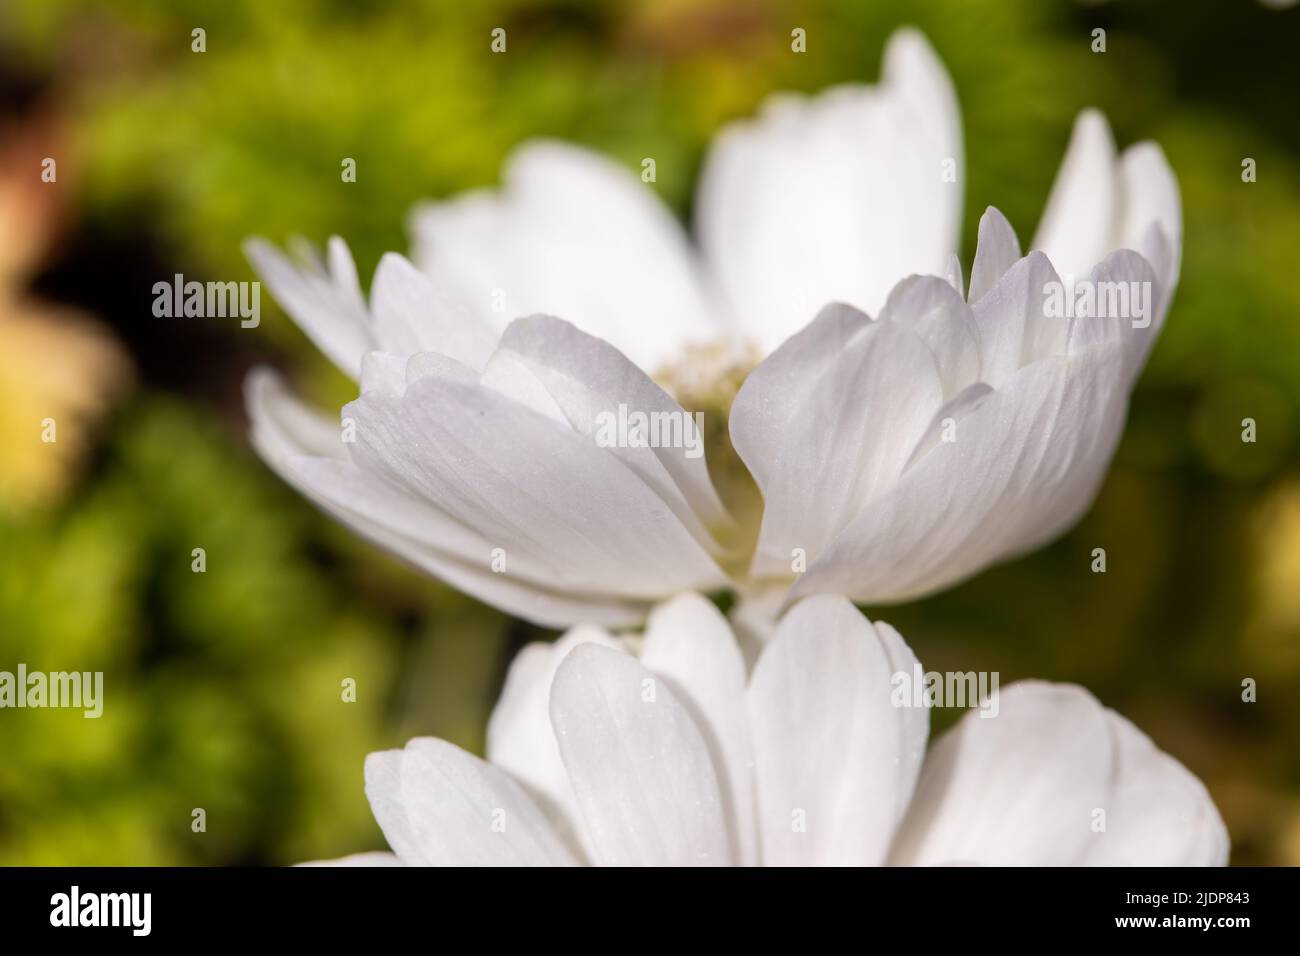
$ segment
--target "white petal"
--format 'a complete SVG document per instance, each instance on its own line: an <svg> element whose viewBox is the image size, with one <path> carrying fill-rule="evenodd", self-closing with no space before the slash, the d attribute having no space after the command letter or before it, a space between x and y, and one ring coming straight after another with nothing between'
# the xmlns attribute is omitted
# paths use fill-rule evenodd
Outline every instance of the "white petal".
<svg viewBox="0 0 1300 956"><path fill-rule="evenodd" d="M1094 498L1122 430L1127 401L1124 352L1112 345L1067 358L1046 359L1024 367L1001 388L967 407L965 416L955 420L952 441L938 443L913 461L893 488L867 504L793 586L792 597L814 593L841 593L867 604L909 599L950 585L998 560L1039 546L1074 523Z"/></svg>
<svg viewBox="0 0 1300 956"><path fill-rule="evenodd" d="M582 620L623 627L643 620L651 602L590 593L590 588L568 593L553 584L558 575L549 563L515 551L507 551L506 573L497 573L493 564L494 544L429 502L373 472L364 472L348 459L339 426L307 408L289 393L274 371L256 368L248 377L245 388L254 448L280 476L319 506L362 536L463 591L519 617L547 626L564 626Z"/></svg>
<svg viewBox="0 0 1300 956"><path fill-rule="evenodd" d="M740 863L751 866L757 862L757 835L755 830L752 761L745 696L746 670L739 646L721 612L706 599L689 591L656 607L648 620L640 660L649 671L666 680L678 699L691 714L705 738L714 766L722 770L719 781L732 839Z"/></svg>
<svg viewBox="0 0 1300 956"><path fill-rule="evenodd" d="M481 376L479 371L440 353L430 352L413 354L407 360L405 372L406 385L427 377L437 377L467 384L472 384L479 381Z"/></svg>
<svg viewBox="0 0 1300 956"><path fill-rule="evenodd" d="M1131 146L1121 157L1121 174L1125 199L1124 212L1115 244L1139 252L1152 266L1157 284L1157 301L1151 329L1140 346L1141 353L1136 360L1139 372L1163 325L1178 284L1181 263L1183 226L1180 194L1175 176L1159 146L1149 141Z"/></svg>
<svg viewBox="0 0 1300 956"><path fill-rule="evenodd" d="M244 243L245 254L281 306L321 351L339 368L354 379L359 377L362 355L379 347L372 328L351 256L343 240L333 236L329 241L327 266L317 260L294 263L264 239L252 238Z"/></svg>
<svg viewBox="0 0 1300 956"><path fill-rule="evenodd" d="M1116 245L1138 251L1157 268L1157 275L1163 286L1171 292L1178 282L1183 230L1181 200L1177 180L1161 148L1155 142L1142 142L1125 149L1120 159L1120 171L1124 201L1123 215L1120 221ZM1158 263L1159 253L1148 242L1149 229L1153 223L1158 225L1173 255L1167 263Z"/></svg>
<svg viewBox="0 0 1300 956"><path fill-rule="evenodd" d="M401 395L405 390L407 359L405 354L382 351L367 352L362 361L360 375L360 390L362 394L378 389L384 389Z"/></svg>
<svg viewBox="0 0 1300 956"><path fill-rule="evenodd" d="M550 563L517 549L503 548L504 571L498 571L497 551L500 547L441 510L377 474L359 469L353 463L314 458L295 458L275 466L282 477L355 532L448 584L490 605L534 623L549 627L565 627L582 620L605 626L627 626L643 621L651 602L584 590L567 590L552 583L562 576Z"/></svg>
<svg viewBox="0 0 1300 956"><path fill-rule="evenodd" d="M1074 686L1024 682L1002 689L991 702L998 710L971 711L935 742L925 762L913 803L891 855L891 862L904 865L933 865L953 860L966 860L985 865L1044 865L1069 863L1079 857L1091 837L1092 810L1102 804L1112 760L1110 737L1103 711L1086 691Z"/></svg>
<svg viewBox="0 0 1300 956"><path fill-rule="evenodd" d="M806 391L839 360L840 354L862 335L872 322L868 316L851 307L836 305L823 308L811 323L784 343L747 376L734 400L729 422L732 441L761 488L774 478L776 452L781 442L796 427L801 415L794 402L783 397Z"/></svg>
<svg viewBox="0 0 1300 956"><path fill-rule="evenodd" d="M1219 815L1199 782L1122 718L1105 709L1083 688L1029 681L1003 689L989 718L973 710L936 742L927 758L912 806L891 855L892 863L930 865L959 859L989 865L1141 864L1146 865L1223 864L1228 843Z"/></svg>
<svg viewBox="0 0 1300 956"><path fill-rule="evenodd" d="M697 223L703 250L742 330L769 352L800 328L826 303L841 300L867 312L876 313L894 284L911 273L942 275L956 246L962 198L962 155L960 121L951 81L922 35L905 29L895 34L886 49L880 86L839 86L810 99L783 94L768 100L757 120L731 125L717 137L706 160L697 196ZM955 164L957 181L943 181L946 162Z"/></svg>
<svg viewBox="0 0 1300 956"><path fill-rule="evenodd" d="M1086 111L1078 118L1073 139L1034 244L1046 252L1069 286L1087 274L1111 252L1127 248L1140 254L1152 266L1154 281L1152 326L1136 347L1135 375L1141 368L1164 321L1178 281L1182 247L1182 211L1177 181L1159 146L1150 142L1137 143L1116 159L1113 140L1104 118L1095 111Z"/></svg>
<svg viewBox="0 0 1300 956"><path fill-rule="evenodd" d="M956 423L972 414L995 391L984 382L976 382L955 395L936 411L926 431L918 441L904 468L904 472L941 442L954 440Z"/></svg>
<svg viewBox="0 0 1300 956"><path fill-rule="evenodd" d="M549 711L551 687L556 670L570 651L581 643L593 643L621 652L621 645L603 629L585 625L572 629L554 643L533 642L521 649L511 663L503 690L489 721L487 731L487 757L495 765L507 771L524 786L571 842L578 846L582 838L581 822L551 724Z"/></svg>
<svg viewBox="0 0 1300 956"><path fill-rule="evenodd" d="M1078 114L1068 147L1031 248L1043 251L1068 284L1082 278L1112 250L1121 199L1117 173L1115 145L1108 123L1100 112L1090 109Z"/></svg>
<svg viewBox="0 0 1300 956"><path fill-rule="evenodd" d="M756 578L790 576L794 549L802 549L810 564L854 516L897 477L943 400L943 390L932 352L917 334L900 322L873 322L846 306L830 306L804 330L793 337L749 375L733 403L730 419L732 444L753 475L765 499L761 534L751 573Z"/></svg>
<svg viewBox="0 0 1300 956"><path fill-rule="evenodd" d="M244 382L245 403L251 424L250 439L254 447L271 466L292 456L308 455L343 459L346 455L340 424L304 404L291 393L278 373L265 366L250 370Z"/></svg>
<svg viewBox="0 0 1300 956"><path fill-rule="evenodd" d="M1181 249L1172 246L1163 229L1158 223L1152 222L1148 227L1144 238L1136 244L1142 252L1142 258L1150 265L1156 281L1153 297L1154 301L1154 315L1150 332L1146 334L1138 364L1140 369L1154 344L1165 321L1175 292Z"/></svg>
<svg viewBox="0 0 1300 956"><path fill-rule="evenodd" d="M1152 315L1149 331L1135 340L1134 378L1139 372L1164 321L1178 281L1182 248L1182 208L1177 181L1159 146L1150 142L1137 143L1116 159L1113 140L1104 118L1095 111L1085 111L1078 119L1072 141L1034 244L1046 252L1069 286L1087 274L1110 253L1124 248L1140 253L1153 270Z"/></svg>
<svg viewBox="0 0 1300 956"><path fill-rule="evenodd" d="M616 420L619 407L681 424L681 445L644 448L609 447L610 452L626 462L706 544L710 543L705 527L726 526L730 521L710 479L701 434L694 419L639 368L608 343L582 332L567 322L547 316L534 316L513 322L503 335L498 354L518 356L542 387L562 417L575 431L596 441L600 436L602 420ZM514 382L527 380L524 375L515 375Z"/></svg>
<svg viewBox="0 0 1300 956"><path fill-rule="evenodd" d="M842 597L824 596L802 601L785 616L754 670L749 691L763 860L765 865L876 865L885 858L895 827L905 811L923 760L928 729L928 711L923 707L893 706L891 676L902 671L910 681L916 657L891 627L872 624Z"/></svg>
<svg viewBox="0 0 1300 956"><path fill-rule="evenodd" d="M484 385L509 397L516 402L565 427L569 427L569 421L564 410L547 388L545 383L536 370L525 358L507 349L499 349L490 358L479 380Z"/></svg>
<svg viewBox="0 0 1300 956"><path fill-rule="evenodd" d="M489 388L429 376L409 385L404 397L373 391L345 407L344 413L356 421L356 441L350 448L361 470L379 475L419 500L425 500L509 555L521 556L523 567L549 567L548 588L647 600L698 586L704 591L719 587L727 580L710 556L655 492L617 458L576 432Z"/></svg>
<svg viewBox="0 0 1300 956"><path fill-rule="evenodd" d="M1088 349L1117 345L1125 350L1129 380L1136 376L1158 330L1154 313L1158 306L1159 287L1152 267L1142 256L1129 250L1120 250L1110 254L1089 273L1089 288L1094 291L1095 302L1091 315L1077 315L1070 320L1066 349L1069 354L1078 354ZM1138 319L1139 303L1144 300L1146 315Z"/></svg>
<svg viewBox="0 0 1300 956"><path fill-rule="evenodd" d="M424 352L440 353L472 368L481 369L493 351L497 336L490 324L464 304L456 302L402 256L389 252L383 256L376 271L372 291L372 305L375 333L384 350L403 356Z"/></svg>
<svg viewBox="0 0 1300 956"><path fill-rule="evenodd" d="M979 335L972 312L959 293L946 281L935 277L911 276L900 282L891 292L879 317L880 322L898 322L913 330L931 351L942 384L944 401L981 379L981 363Z"/></svg>
<svg viewBox="0 0 1300 956"><path fill-rule="evenodd" d="M627 654L584 643L569 653L557 672L552 686L551 717L556 736L598 863L606 865L724 865L734 862L718 779L703 734L665 681L658 679Z"/></svg>
<svg viewBox="0 0 1300 956"><path fill-rule="evenodd" d="M1225 825L1204 785L1174 758L1158 750L1149 738L1123 717L1108 709L1105 713L1114 741L1115 763L1110 791L1104 805L1106 826L1104 832L1095 834L1082 861L1092 865L1226 866L1229 853L1229 838Z"/></svg>
<svg viewBox="0 0 1300 956"><path fill-rule="evenodd" d="M982 380L995 388L1002 387L1008 379L1026 365L1044 358L1065 354L1070 322L1064 315L1048 315L1048 300L1052 290L1059 290L1059 303L1064 313L1066 289L1046 256L1036 251L1011 265L973 307L982 350Z"/></svg>
<svg viewBox="0 0 1300 956"><path fill-rule="evenodd" d="M429 738L411 740L404 749L369 754L365 766L366 792L373 812L393 851L408 865L466 866L519 866L572 865L574 858L537 806L505 772L445 741Z"/></svg>
<svg viewBox="0 0 1300 956"><path fill-rule="evenodd" d="M519 148L507 162L502 192L477 191L443 202L427 203L414 210L411 219L415 259L439 289L445 289L499 329L516 317L536 313L563 315L584 330L608 340L644 368L653 370L692 340L712 338L715 327L683 230L655 195L654 186L641 182L632 172L590 151L544 140Z"/></svg>
<svg viewBox="0 0 1300 956"><path fill-rule="evenodd" d="M1021 256L1019 240L1010 224L999 210L990 205L980 219L975 259L972 267L971 282L968 300L973 304L979 301L993 287Z"/></svg>
<svg viewBox="0 0 1300 956"><path fill-rule="evenodd" d="M964 283L961 262L956 253L952 253L949 257L943 277L949 283L959 296L965 297L966 293Z"/></svg>

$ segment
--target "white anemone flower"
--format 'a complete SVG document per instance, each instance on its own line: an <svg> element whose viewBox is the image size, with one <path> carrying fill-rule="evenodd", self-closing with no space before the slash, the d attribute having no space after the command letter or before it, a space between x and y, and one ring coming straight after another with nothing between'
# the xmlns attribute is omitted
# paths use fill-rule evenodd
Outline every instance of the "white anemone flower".
<svg viewBox="0 0 1300 956"><path fill-rule="evenodd" d="M439 739L425 738L367 757L365 775L368 800L393 853L344 858L335 864L480 865L1224 865L1230 849L1225 826L1202 783L1134 726L1077 686L1025 681L997 691L927 747L929 709L900 705L896 690L920 665L891 626L870 622L842 597L804 598L783 619L749 675L727 622L709 601L685 593L654 609L642 640L618 639L595 627L577 627L554 644L531 644L517 655L488 728L488 761Z"/></svg>
<svg viewBox="0 0 1300 956"><path fill-rule="evenodd" d="M539 624L638 624L656 601L682 590L736 589L765 622L802 593L833 592L884 604L949 586L994 562L1036 547L1069 527L1092 502L1123 428L1129 392L1168 310L1182 249L1178 186L1158 147L1147 142L1118 155L1104 118L1091 110L1080 116L1029 256L996 209L983 217L968 290L955 254L961 206L961 126L950 79L922 36L905 30L889 41L879 86L841 86L815 97L776 96L756 119L725 128L710 149L696 200L699 253L646 183L591 152L550 142L523 147L507 165L504 187L424 205L412 216L417 267L394 253L380 261L367 302L345 243L333 238L323 259L302 251L297 263L256 239L247 252L280 303L330 359L360 382L360 398L343 409L343 427L301 405L272 372L256 371L247 386L255 447L284 478L362 535L482 601ZM1047 318L1045 289L1057 276L1070 302L1078 280L1149 283L1147 327L1113 319ZM675 444L599 440L608 417L623 412L678 423ZM699 426L682 405L731 422L704 456Z"/></svg>

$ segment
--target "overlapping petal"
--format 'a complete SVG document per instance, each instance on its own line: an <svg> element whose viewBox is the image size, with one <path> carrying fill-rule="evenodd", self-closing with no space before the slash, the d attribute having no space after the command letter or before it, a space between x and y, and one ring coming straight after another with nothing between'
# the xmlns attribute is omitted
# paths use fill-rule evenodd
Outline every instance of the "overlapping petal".
<svg viewBox="0 0 1300 956"><path fill-rule="evenodd" d="M921 666L901 636L885 623L872 623L841 596L805 598L786 614L748 677L734 639L717 609L696 594L683 594L657 607L643 641L617 639L596 628L575 628L554 645L529 645L515 661L489 728L489 764L443 741L422 739L367 759L365 789L394 854L357 855L321 865L542 865L587 862L599 865L844 865L973 863L987 865L1223 865L1228 856L1228 834L1203 784L1141 732L1079 687L1026 681L996 692L925 750L930 713L923 701L896 699L898 680L912 680Z"/></svg>
<svg viewBox="0 0 1300 956"><path fill-rule="evenodd" d="M672 690L628 654L584 642L570 652L556 673L551 692L551 722L598 865L724 865L735 862L718 775L705 740L693 718Z"/></svg>
<svg viewBox="0 0 1300 956"><path fill-rule="evenodd" d="M924 756L929 712L923 707L899 708L891 704L891 676L898 671L910 674L916 659L897 633L886 625L873 625L844 598L824 595L801 602L787 614L756 665L749 688L750 720L753 734L763 859L766 865L877 865L884 860L895 826L905 810Z"/></svg>
<svg viewBox="0 0 1300 956"><path fill-rule="evenodd" d="M1098 315L1054 314L1050 296L1068 294L1050 259L1038 250L1012 262L1020 244L1002 215L992 208L983 217L970 305L943 279L914 277L898 284L877 320L836 305L778 349L749 376L732 406L731 439L764 495L763 523L750 575L757 580L791 581L791 596L838 592L864 602L900 601L942 589L994 563L1048 542L1076 522L1096 495L1122 431L1129 390L1159 326L1131 316L1144 294L1157 310L1166 289L1145 257L1126 249L1110 253L1086 277L1100 296L1120 295L1124 310Z"/></svg>
<svg viewBox="0 0 1300 956"><path fill-rule="evenodd" d="M641 366L653 370L680 350L684 343L717 334L717 316L683 230L650 187L622 167L596 153L559 142L545 141L521 146L506 164L502 191L480 190L445 201L422 204L412 213L413 256L434 283L466 305L484 323L502 330L511 318L534 313L556 314L615 345Z"/></svg>
<svg viewBox="0 0 1300 956"><path fill-rule="evenodd" d="M583 619L609 624L627 624L642 619L646 612L646 603L636 599L569 592L548 583L550 563L526 562L522 554L505 553L506 568L516 573L498 573L492 569L495 544L457 518L375 472L364 471L348 457L349 446L341 441L342 430L302 405L273 373L263 370L251 376L246 384L246 401L253 424L253 442L266 461L287 481L321 508L364 537L457 588L519 616L544 623L563 623Z"/></svg>
<svg viewBox="0 0 1300 956"><path fill-rule="evenodd" d="M718 135L707 159L697 197L697 224L704 254L727 299L738 326L767 352L800 329L825 303L840 301L875 314L896 282L911 273L942 274L958 239L963 181L960 117L951 81L926 40L914 30L896 32L886 47L880 86L848 85L834 88L811 99L785 94L769 99L758 119L729 126Z"/></svg>
<svg viewBox="0 0 1300 956"><path fill-rule="evenodd" d="M591 847L583 832L582 821L550 722L550 690L556 671L570 651L582 643L594 643L612 650L622 650L620 643L601 628L583 625L571 630L553 643L533 642L520 650L511 663L503 690L489 721L487 731L487 759L507 771L527 789L560 831L575 845L584 845L589 854Z"/></svg>
<svg viewBox="0 0 1300 956"><path fill-rule="evenodd" d="M365 765L366 792L373 812L391 847L404 862L413 865L525 866L570 865L576 861L534 802L507 773L445 741L418 737L401 750L370 754Z"/></svg>
<svg viewBox="0 0 1300 956"><path fill-rule="evenodd" d="M1127 397L1119 377L1123 357L1113 347L1070 358L1052 358L1026 366L1001 388L977 397L961 409L952 408L952 440L935 442L912 463L892 487L865 506L810 565L793 589L793 595L824 592L845 593L862 602L890 602L916 597L950 585L995 562L1043 544L1076 522L1095 495L1120 434Z"/></svg>
<svg viewBox="0 0 1300 956"><path fill-rule="evenodd" d="M1177 181L1160 147L1152 142L1137 143L1118 155L1106 117L1096 110L1084 110L1076 120L1069 144L1031 248L1044 251L1061 275L1071 281L1087 276L1093 268L1115 250L1128 248L1141 254L1152 266L1162 292L1162 303L1154 318L1155 331L1161 327L1178 280L1181 258L1182 232L1181 202Z"/></svg>
<svg viewBox="0 0 1300 956"><path fill-rule="evenodd" d="M541 317L516 323L480 374L439 353L419 353L406 360L404 376L394 355L367 366L370 388L343 410L353 441L304 408L266 373L250 378L248 400L257 448L287 480L364 535L458 587L525 618L554 625L585 619L607 624L626 624L643 618L653 600L687 588L721 588L727 579L715 560L722 552L710 529L727 520L709 481L704 458L688 458L684 448L631 449L599 447L593 434L596 414L621 397L687 418L681 408L613 348L563 323Z"/></svg>
<svg viewBox="0 0 1300 956"><path fill-rule="evenodd" d="M733 445L753 475L764 498L762 529L750 574L756 578L789 576L798 551L812 562L863 506L895 481L943 398L943 387L932 351L906 323L876 322L846 305L827 307L812 324L785 343L747 378L732 406L730 426Z"/></svg>
<svg viewBox="0 0 1300 956"><path fill-rule="evenodd" d="M716 770L736 861L749 866L758 861L758 835L756 830L752 748L746 701L746 665L726 620L712 603L695 593L684 593L654 608L647 622L640 660L645 667L667 683L700 728Z"/></svg>
<svg viewBox="0 0 1300 956"><path fill-rule="evenodd" d="M1080 687L1031 681L1013 684L999 694L997 715L988 719L972 711L930 748L911 809L891 854L892 864L930 865L957 862L997 865L1225 865L1228 851L1227 832L1203 785L1175 760L1159 751L1130 722L1106 709Z"/></svg>
<svg viewBox="0 0 1300 956"><path fill-rule="evenodd" d="M321 351L344 372L354 379L359 377L361 358L369 351L379 347L361 290L354 262L344 240L334 237L329 240L326 258L322 258L308 242L295 243L296 260L290 259L268 242L258 238L249 239L244 246L245 254L280 304Z"/></svg>

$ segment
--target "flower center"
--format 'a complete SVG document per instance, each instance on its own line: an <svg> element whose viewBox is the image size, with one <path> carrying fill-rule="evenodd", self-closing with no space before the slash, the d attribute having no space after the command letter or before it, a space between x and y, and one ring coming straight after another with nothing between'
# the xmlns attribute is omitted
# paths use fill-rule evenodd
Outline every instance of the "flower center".
<svg viewBox="0 0 1300 956"><path fill-rule="evenodd" d="M688 345L679 357L662 366L653 377L686 411L703 415L703 438L709 475L721 499L734 521L734 528L710 528L726 552L720 563L727 572L742 577L747 570L758 536L762 512L762 499L757 486L732 445L728 427L730 409L741 384L763 357L753 343L729 341L713 341Z"/></svg>

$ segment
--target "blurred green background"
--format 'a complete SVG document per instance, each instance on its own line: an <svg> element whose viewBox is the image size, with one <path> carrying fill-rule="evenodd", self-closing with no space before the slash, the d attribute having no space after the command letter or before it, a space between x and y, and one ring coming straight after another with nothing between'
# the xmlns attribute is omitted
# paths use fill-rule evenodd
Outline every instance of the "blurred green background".
<svg viewBox="0 0 1300 956"><path fill-rule="evenodd" d="M287 0L265 3L10 0L0 8L0 636L0 669L104 669L108 706L98 722L71 711L0 711L0 864L283 863L383 846L361 791L363 754L419 734L439 735L476 750L512 650L544 634L408 571L321 517L248 452L239 383L252 363L275 362L311 397L335 407L352 397L345 382L266 298L262 326L152 317L152 283L172 276L254 279L239 250L244 236L346 236L366 277L386 249L405 250L404 216L413 201L495 181L503 155L528 135L556 135L601 148L630 165L654 155L662 197L685 217L709 136L773 91L876 78L884 40L898 24L920 26L951 70L963 111L968 173L962 259L969 267L979 213L996 203L1029 241L1079 108L1105 110L1121 144L1152 137L1162 143L1182 184L1186 229L1182 281L1169 323L1136 393L1124 442L1096 507L1064 540L932 600L872 612L899 626L926 666L1079 682L1134 721L1208 783L1233 835L1233 863L1300 863L1300 244L1300 133L1293 100L1300 85L1300 10L1271 11L1251 3L1117 2L1099 6L1041 0L517 2ZM41 418L59 419L58 447L39 442ZM508 54L489 53L490 30L507 28ZM40 183L39 163L57 156L58 183ZM1089 573L1092 548L1107 548L1108 573ZM807 54L789 51L792 28L807 29ZM357 182L340 182L341 158L357 159ZM1089 50L1094 27L1108 30L1106 54ZM1242 418L1258 421L1258 442L1240 441ZM1241 681L1257 680L1258 702L1241 703ZM206 548L207 572L191 572L192 548ZM1241 182L1243 158L1257 160L1258 182ZM191 52L193 28L206 29L207 53ZM340 699L344 678L357 681L356 702ZM206 833L190 829L196 807L207 811Z"/></svg>

